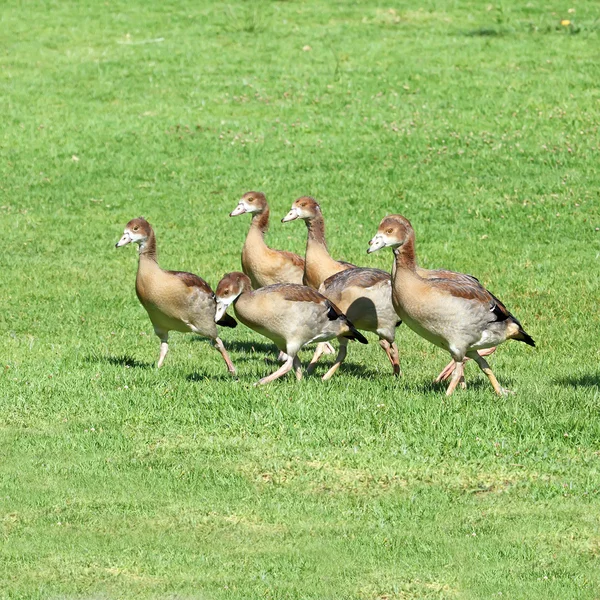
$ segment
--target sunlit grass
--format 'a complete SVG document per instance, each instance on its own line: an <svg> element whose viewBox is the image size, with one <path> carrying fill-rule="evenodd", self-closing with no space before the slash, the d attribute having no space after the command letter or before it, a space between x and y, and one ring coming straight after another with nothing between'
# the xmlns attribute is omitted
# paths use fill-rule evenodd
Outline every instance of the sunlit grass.
<svg viewBox="0 0 600 600"><path fill-rule="evenodd" d="M393 4L316 2L153 3L9 2L2 9L0 172L0 331L2 335L0 413L1 598L276 598L286 599L515 598L598 598L600 388L598 111L598 8L595 4L441 3ZM215 286L223 273L237 269L248 220L227 218L243 191L262 189L272 205L271 246L303 252L306 232L303 223L279 224L297 195L311 194L321 201L332 255L363 265L391 268L390 252L366 256L367 243L385 213L403 212L415 226L420 264L473 273L508 305L539 345L535 349L509 342L490 359L499 381L517 394L499 400L473 364L466 366L468 389L448 398L432 380L449 358L402 326L397 332L403 376L397 381L377 344L350 346L348 361L327 385L319 380L331 358L325 357L315 376L298 383L291 377L259 390L251 384L275 368L272 346L242 326L221 332L240 376L232 382L218 353L199 337L174 334L165 367L157 371L158 341L134 293L135 252L113 248L129 218L144 215L155 227L163 267L196 272Z"/></svg>

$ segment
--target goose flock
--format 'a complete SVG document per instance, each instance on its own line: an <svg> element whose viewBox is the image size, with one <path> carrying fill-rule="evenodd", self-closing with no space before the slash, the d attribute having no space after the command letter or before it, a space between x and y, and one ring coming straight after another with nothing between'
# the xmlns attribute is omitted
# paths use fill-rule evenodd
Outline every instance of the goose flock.
<svg viewBox="0 0 600 600"><path fill-rule="evenodd" d="M485 359L503 341L514 339L535 347L534 341L502 303L472 276L442 269L429 270L418 267L415 250L415 232L407 218L397 214L385 216L369 243L368 254L389 246L395 255L391 273L336 260L329 253L326 241L324 219L319 204L309 196L297 198L282 223L302 219L308 228L305 259L291 252L272 249L265 243L270 211L265 195L260 192L245 193L229 216L252 214L251 225L241 253L242 271L225 274L214 292L205 280L192 273L163 270L158 264L156 239L152 226L143 218L135 218L128 223L116 247L134 243L140 248L135 292L149 316L160 343L158 367L162 366L168 351L169 331L193 332L210 339L223 358L230 373L235 374L236 370L218 333L217 326L234 328L238 322L226 312L231 304L240 323L273 341L279 350L280 368L259 380L255 385L270 383L293 369L298 380L303 378L298 350L314 341L318 344L307 371L311 373L322 354L335 352L328 341L337 338L339 349L333 364L322 379L329 380L346 358L349 340L368 343L361 330L376 334L396 376L400 374L399 352L395 339L395 330L402 322L425 339L448 352L452 359L435 381L450 379L446 394L451 395L458 385L465 388L464 365L469 358L474 360L488 378L496 393L504 396L508 391L501 387Z"/></svg>

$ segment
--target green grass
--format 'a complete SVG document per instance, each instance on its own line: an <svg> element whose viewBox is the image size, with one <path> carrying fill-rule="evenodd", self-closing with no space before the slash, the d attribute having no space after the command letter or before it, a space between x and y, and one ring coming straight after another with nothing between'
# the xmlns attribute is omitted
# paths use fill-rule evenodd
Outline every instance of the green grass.
<svg viewBox="0 0 600 600"><path fill-rule="evenodd" d="M600 14L596 1L563 3L403 2L241 2L219 3L10 1L3 3L0 19L0 232L0 361L0 598L361 599L455 598L594 599L600 598L600 316L599 34ZM165 367L157 371L158 341L134 293L135 252L113 249L128 219L143 214L155 227L163 267L196 272L215 286L222 274L237 269L248 220L227 218L243 191L263 190L272 204L271 245L303 252L305 226L278 223L297 196L310 193L322 201L332 254L363 265L391 268L391 252L366 256L367 243L385 213L402 212L415 225L420 264L473 273L505 302L539 344L536 349L510 342L490 359L500 382L518 393L499 400L473 364L467 366L468 389L446 399L443 387L430 383L448 358L404 327L397 330L404 376L396 381L378 344L351 345L348 361L332 381L286 379L256 390L251 383L274 369L272 346L244 327L221 332L240 376L232 383L217 352L195 336L174 334Z"/></svg>

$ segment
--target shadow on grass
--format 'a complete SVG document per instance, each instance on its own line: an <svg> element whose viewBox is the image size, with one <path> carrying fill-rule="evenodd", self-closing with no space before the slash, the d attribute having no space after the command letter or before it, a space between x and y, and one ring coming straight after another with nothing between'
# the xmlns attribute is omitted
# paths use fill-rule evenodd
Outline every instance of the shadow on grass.
<svg viewBox="0 0 600 600"><path fill-rule="evenodd" d="M453 395L462 393L462 391L475 390L479 391L483 390L487 390L494 394L494 391L487 377L479 377L475 374L470 376L466 374L465 377L467 388L464 390L458 385ZM433 392L446 394L445 393L451 379L436 383L433 379L426 380L416 385L416 390L420 393L426 393ZM514 381L509 378L503 378L499 380L501 386L509 390L513 390Z"/></svg>
<svg viewBox="0 0 600 600"><path fill-rule="evenodd" d="M559 378L555 380L556 383L564 387L581 388L590 388L595 387L600 388L600 373L596 373L594 374L589 374Z"/></svg>
<svg viewBox="0 0 600 600"><path fill-rule="evenodd" d="M239 380L239 376L234 376L230 374L226 371L224 373L215 375L216 374L202 373L195 371L185 377L186 381L191 382L205 382L209 380L212 381L226 381L235 382Z"/></svg>
<svg viewBox="0 0 600 600"><path fill-rule="evenodd" d="M359 378L375 378L383 376L381 372L370 368L362 364L349 361L344 361L332 379L334 379L341 374L347 375ZM308 375L306 369L310 361L303 361L303 374L308 378L321 378L330 368L334 362L334 356L329 355L329 358L325 357L320 360L312 374ZM393 377L392 371L390 366L389 374L390 378Z"/></svg>
<svg viewBox="0 0 600 600"><path fill-rule="evenodd" d="M511 32L505 30L492 27L482 27L473 30L465 31L464 35L468 37L502 37Z"/></svg>
<svg viewBox="0 0 600 600"><path fill-rule="evenodd" d="M156 363L146 362L142 362L128 355L123 355L121 356L90 356L85 358L85 362L90 363L105 363L116 366L145 369L154 367Z"/></svg>
<svg viewBox="0 0 600 600"><path fill-rule="evenodd" d="M273 354L277 355L279 351L273 342L250 342L234 340L230 340L224 343L227 349L236 352L252 354Z"/></svg>
<svg viewBox="0 0 600 600"><path fill-rule="evenodd" d="M279 351L274 343L264 342L244 342L236 340L222 340L227 351L237 353L242 356L235 356L235 362L247 362L265 358L265 362L277 363L277 358ZM208 339L197 336L192 338L192 341L208 343Z"/></svg>

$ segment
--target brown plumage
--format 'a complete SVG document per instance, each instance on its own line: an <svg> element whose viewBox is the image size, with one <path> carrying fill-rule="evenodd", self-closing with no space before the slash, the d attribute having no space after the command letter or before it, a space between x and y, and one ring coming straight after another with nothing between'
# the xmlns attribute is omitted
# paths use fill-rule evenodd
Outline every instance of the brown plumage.
<svg viewBox="0 0 600 600"><path fill-rule="evenodd" d="M400 375L400 368L398 350L395 340L395 330L400 323L392 305L391 296L391 282L389 273L378 269L364 268L355 267L335 274L324 281L318 290L340 308L359 330L374 332L379 338L379 342L391 363L394 375ZM340 348L334 364L325 377L329 378L345 359L347 351L347 344L344 340L340 340ZM320 356L318 348L311 362L312 369Z"/></svg>
<svg viewBox="0 0 600 600"><path fill-rule="evenodd" d="M490 381L497 394L506 393L499 385L488 364L476 350L492 348L508 339L515 339L534 346L534 341L523 329L519 322L496 297L484 288L474 277L458 274L451 277L435 277L428 279L420 275L416 262L414 231L409 221L401 215L391 215L383 219L374 238L370 242L369 253L389 245L393 248L395 256L393 271L392 296L394 307L398 315L408 326L430 342L448 351L456 363L447 394L451 394L463 377L465 356L474 359Z"/></svg>
<svg viewBox="0 0 600 600"><path fill-rule="evenodd" d="M307 228L307 241L303 280L304 285L318 289L325 280L334 274L355 267L351 264L343 261L334 260L329 253L326 242L324 221L320 206L313 197L303 196L294 201L288 215L281 220L285 223L299 218L305 221Z"/></svg>
<svg viewBox="0 0 600 600"><path fill-rule="evenodd" d="M237 207L231 212L229 216L235 216L247 213L252 213L252 222L242 250L241 262L243 271L250 279L254 288L258 288L279 283L296 283L301 284L304 271L304 260L299 256L291 252L272 249L267 246L264 239L269 223L269 207L264 194L260 192L247 192L240 200Z"/></svg>
<svg viewBox="0 0 600 600"><path fill-rule="evenodd" d="M276 284L252 291L250 278L242 273L234 272L224 276L217 286L217 318L223 316L229 305L233 303L236 316L242 323L273 341L282 353L286 353L286 362L274 373L260 380L258 384L266 384L295 368L297 379L301 378L300 362L297 356L298 351L305 345L312 342L321 342L336 337L340 339L354 339L364 343L368 342L356 329L337 306L314 289L295 284Z"/></svg>
<svg viewBox="0 0 600 600"><path fill-rule="evenodd" d="M341 292L350 285L360 286L364 288L373 286L382 282L390 282L390 274L383 270L372 268L356 268L344 271L325 280L324 285L327 290L333 292L337 293Z"/></svg>
<svg viewBox="0 0 600 600"><path fill-rule="evenodd" d="M157 367L161 367L168 351L168 337L169 331L193 332L211 339L225 361L230 372L235 374L235 369L219 337L215 323L216 303L215 295L205 280L191 273L176 271L165 271L158 266L155 234L149 223L142 217L130 221L125 228L123 236L116 246L120 247L130 243L137 243L139 247L139 259L136 280L136 294L149 315L156 334L161 341L160 354ZM236 327L236 321L230 317L218 323L228 327Z"/></svg>

